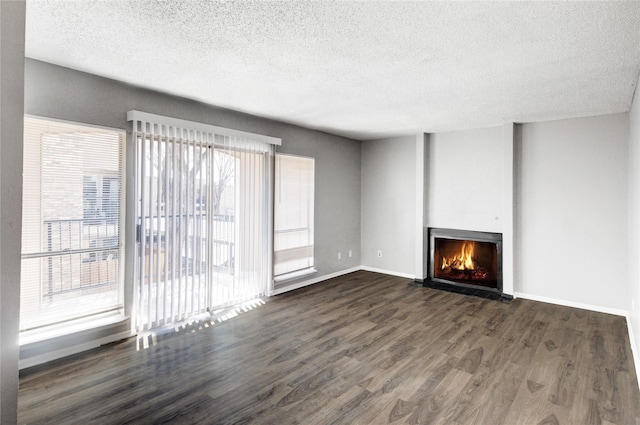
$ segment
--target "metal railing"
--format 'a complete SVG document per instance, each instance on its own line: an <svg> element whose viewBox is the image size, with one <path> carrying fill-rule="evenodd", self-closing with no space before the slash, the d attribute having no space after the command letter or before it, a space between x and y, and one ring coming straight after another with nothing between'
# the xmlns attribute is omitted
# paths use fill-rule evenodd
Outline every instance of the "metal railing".
<svg viewBox="0 0 640 425"><path fill-rule="evenodd" d="M118 281L120 248L119 226L111 220L104 220L92 218L43 220L44 247L42 251L23 255L24 259L43 259L43 298L50 299L56 295L77 291L84 291L116 285ZM235 264L234 217L227 215L214 215L212 225L220 227L212 245L213 271L234 275ZM187 248L179 260L184 274L192 275L206 266L201 255L197 255ZM153 239L155 246L165 247L165 230L154 229L153 235L147 234L144 239L148 245ZM196 235L190 230L186 247L193 246L194 237L198 244L207 247L206 231L203 235ZM202 220L201 229L206 229L206 214L192 216ZM137 241L140 242L141 217L138 217ZM163 219L163 216L145 216L146 220Z"/></svg>
<svg viewBox="0 0 640 425"><path fill-rule="evenodd" d="M108 220L92 219L60 219L43 221L43 229L44 245L42 251L23 255L23 259L44 259L43 269L43 298L51 298L56 295L76 291L84 291L101 287L116 285L118 274L119 248L118 224Z"/></svg>
<svg viewBox="0 0 640 425"><path fill-rule="evenodd" d="M212 259L212 271L233 275L235 270L235 227L234 216L218 214L213 215L213 222L209 223L207 213L173 214L148 215L144 217L144 227L142 217L137 218L136 239L138 244L144 243L144 247L140 247L137 255L144 253L144 281L146 282L165 279L165 273L177 277L191 276L203 273L207 266L208 258ZM208 229L210 225L214 226L213 233L214 237L213 243L209 245ZM207 255L211 249L211 256Z"/></svg>

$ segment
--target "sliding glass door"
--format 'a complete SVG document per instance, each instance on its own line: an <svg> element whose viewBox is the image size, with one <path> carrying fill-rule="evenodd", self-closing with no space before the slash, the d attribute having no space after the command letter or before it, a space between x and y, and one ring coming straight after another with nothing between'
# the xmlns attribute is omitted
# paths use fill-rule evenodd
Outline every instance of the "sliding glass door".
<svg viewBox="0 0 640 425"><path fill-rule="evenodd" d="M262 296L267 292L269 283L270 185L272 147L264 143L208 133L178 129L136 121L134 135L136 146L136 238L137 248L134 295L134 315L138 331L182 321L224 306Z"/></svg>

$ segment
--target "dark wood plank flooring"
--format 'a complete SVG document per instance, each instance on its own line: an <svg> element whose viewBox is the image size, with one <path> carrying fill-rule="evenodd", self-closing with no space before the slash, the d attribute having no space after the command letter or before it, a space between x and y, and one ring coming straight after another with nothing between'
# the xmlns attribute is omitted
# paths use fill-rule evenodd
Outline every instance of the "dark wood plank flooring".
<svg viewBox="0 0 640 425"><path fill-rule="evenodd" d="M135 338L21 372L19 396L19 422L46 424L389 424L524 424L528 425L577 424L640 424L640 399L625 318L520 299L505 303L409 285L409 280L367 272L358 272L268 299L265 304L221 323L195 325L181 332L159 335L148 348L137 350Z"/></svg>

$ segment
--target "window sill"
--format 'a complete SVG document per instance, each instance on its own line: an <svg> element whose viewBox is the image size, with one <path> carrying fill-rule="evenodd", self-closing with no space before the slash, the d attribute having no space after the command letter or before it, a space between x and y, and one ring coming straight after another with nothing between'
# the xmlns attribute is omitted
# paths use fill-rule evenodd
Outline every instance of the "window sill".
<svg viewBox="0 0 640 425"><path fill-rule="evenodd" d="M55 325L20 332L19 345L23 346L48 340L96 328L119 324L129 318L120 312L110 312L97 315L93 317L73 320Z"/></svg>
<svg viewBox="0 0 640 425"><path fill-rule="evenodd" d="M318 271L312 267L305 269L296 271L280 275L274 277L274 283L278 284L281 283L298 279L315 274Z"/></svg>
<svg viewBox="0 0 640 425"><path fill-rule="evenodd" d="M94 317L81 319L57 325L22 332L20 336L20 350L19 369L21 370L45 363L67 356L98 347L105 344L128 338L132 335L128 317L118 312L111 312Z"/></svg>

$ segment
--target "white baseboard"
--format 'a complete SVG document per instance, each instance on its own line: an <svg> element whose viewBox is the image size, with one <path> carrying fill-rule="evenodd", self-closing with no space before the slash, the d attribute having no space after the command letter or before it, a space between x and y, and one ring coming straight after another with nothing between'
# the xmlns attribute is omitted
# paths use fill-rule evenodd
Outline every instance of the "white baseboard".
<svg viewBox="0 0 640 425"><path fill-rule="evenodd" d="M395 276L412 279L415 279L415 275L407 273L393 271L375 268L367 266L360 266L360 270L368 271L373 272L389 275Z"/></svg>
<svg viewBox="0 0 640 425"><path fill-rule="evenodd" d="M412 279L415 279L415 275L370 267L363 265L340 271L326 275L311 279L274 289L270 295L276 295L304 287L327 280L360 270L374 272L389 275Z"/></svg>
<svg viewBox="0 0 640 425"><path fill-rule="evenodd" d="M617 309L594 305L580 303L564 300L518 292L514 292L514 298L521 298L553 304L599 312L609 314L626 317L628 315L628 311L621 309Z"/></svg>
<svg viewBox="0 0 640 425"><path fill-rule="evenodd" d="M513 296L531 300L587 310L609 314L625 317L627 325L629 340L632 352L638 385L640 386L640 359L631 322L629 311L620 309L617 309L594 305L578 303L569 301L534 295L523 293L515 292Z"/></svg>
<svg viewBox="0 0 640 425"><path fill-rule="evenodd" d="M326 275L303 281L294 283L293 284L274 289L270 295L276 295L304 287L350 273L361 270L360 266L336 272Z"/></svg>
<svg viewBox="0 0 640 425"><path fill-rule="evenodd" d="M640 388L640 359L638 351L632 326L631 318L629 313L627 313L626 316L627 325L629 336L630 343L633 356L636 374L637 380Z"/></svg>
<svg viewBox="0 0 640 425"><path fill-rule="evenodd" d="M98 339L89 341L57 350L44 353L43 354L26 358L19 361L19 369L23 369L45 363L95 348L110 343L125 339L132 336L131 332L122 332L120 333L114 334Z"/></svg>

